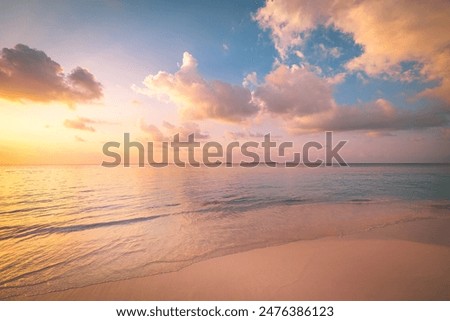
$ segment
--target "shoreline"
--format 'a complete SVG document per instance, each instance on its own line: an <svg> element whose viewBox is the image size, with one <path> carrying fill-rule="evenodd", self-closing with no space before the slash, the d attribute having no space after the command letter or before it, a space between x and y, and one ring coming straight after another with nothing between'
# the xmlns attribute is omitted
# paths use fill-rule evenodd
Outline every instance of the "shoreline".
<svg viewBox="0 0 450 321"><path fill-rule="evenodd" d="M11 300L274 300L450 300L450 237L448 233L450 226L449 217L429 220L414 221L389 226L342 237L330 237L314 240L297 241L280 245L256 249L213 258L198 262L177 271L150 276L110 282L33 296L16 297Z"/></svg>

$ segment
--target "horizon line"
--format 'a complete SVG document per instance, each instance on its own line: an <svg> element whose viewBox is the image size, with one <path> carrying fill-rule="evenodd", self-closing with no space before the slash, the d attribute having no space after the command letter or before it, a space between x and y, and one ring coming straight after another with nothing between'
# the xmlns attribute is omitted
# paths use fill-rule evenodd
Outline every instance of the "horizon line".
<svg viewBox="0 0 450 321"><path fill-rule="evenodd" d="M421 165L450 165L450 161L448 162L351 162L345 163L349 166L354 165ZM0 164L0 166L8 167L17 166L95 166L104 167L99 163L66 163L62 164L54 163L50 163L26 164L22 163L20 164ZM250 165L255 164L251 162L245 163L248 166L242 165L238 162L229 163L225 162L216 167L223 167L230 164L234 165L241 165L241 167L247 167ZM278 165L285 165L285 162L257 162L256 164L259 165L275 164ZM345 166L345 164L336 163L328 164L324 163L317 167L334 166ZM186 162L184 167L198 168L199 167L192 166L187 162ZM291 168L300 167L308 167L307 164L298 164L300 165ZM130 163L130 167L139 166L139 163ZM152 167L151 164L145 163L145 167ZM166 165L178 165L172 162ZM202 163L200 167L205 167L206 164ZM126 167L122 165L116 167ZM215 164L213 162L207 164ZM159 164L158 162L153 164Z"/></svg>

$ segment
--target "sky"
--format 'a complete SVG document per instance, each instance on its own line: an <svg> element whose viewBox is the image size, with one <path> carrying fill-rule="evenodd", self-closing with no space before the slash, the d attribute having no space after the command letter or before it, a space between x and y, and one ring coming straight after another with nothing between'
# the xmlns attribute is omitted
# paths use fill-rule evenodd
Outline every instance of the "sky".
<svg viewBox="0 0 450 321"><path fill-rule="evenodd" d="M326 131L333 131L334 139L348 141L341 153L347 162L450 162L450 2L446 0L419 1L415 0L357 1L334 0L214 1L18 1L0 0L0 164L100 164L105 158L101 149L107 141L123 142L125 132L134 140L143 142L168 140L177 132L183 137L193 132L201 142L261 141L264 134L270 133L278 141L292 141L296 147L312 140L324 141Z"/></svg>

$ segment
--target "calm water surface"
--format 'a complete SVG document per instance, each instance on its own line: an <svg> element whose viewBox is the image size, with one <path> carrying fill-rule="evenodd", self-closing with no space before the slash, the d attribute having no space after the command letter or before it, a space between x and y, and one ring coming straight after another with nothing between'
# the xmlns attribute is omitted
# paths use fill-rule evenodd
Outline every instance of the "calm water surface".
<svg viewBox="0 0 450 321"><path fill-rule="evenodd" d="M199 260L249 249L294 241L349 234L368 229L416 219L431 219L450 213L450 165L373 165L326 168L214 168L104 168L97 166L72 166L0 167L0 299L43 293L92 284L177 270Z"/></svg>

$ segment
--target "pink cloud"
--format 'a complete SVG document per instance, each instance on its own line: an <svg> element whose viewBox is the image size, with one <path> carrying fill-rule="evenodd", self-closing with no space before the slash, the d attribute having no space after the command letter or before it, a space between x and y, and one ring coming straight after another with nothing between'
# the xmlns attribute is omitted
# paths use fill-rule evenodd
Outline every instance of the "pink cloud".
<svg viewBox="0 0 450 321"><path fill-rule="evenodd" d="M298 116L307 115L323 112L329 110L336 105L332 96L332 86L324 79L319 77L315 74L307 69L294 64L290 67L285 65L280 65L265 77L265 82L257 88L254 93L255 99L260 102L267 111L275 114L286 115L294 115Z"/></svg>
<svg viewBox="0 0 450 321"><path fill-rule="evenodd" d="M317 76L314 72L296 65L289 67L285 65L280 65L265 77L265 82L255 89L254 96L255 101L259 102L263 111L284 119L287 131L293 134L300 134L325 130L346 131L362 130L379 131L435 127L443 125L447 122L443 108L431 107L414 110L408 110L397 108L385 99L379 99L375 101L351 106L338 105L333 97L333 88L334 80Z"/></svg>
<svg viewBox="0 0 450 321"><path fill-rule="evenodd" d="M89 71L80 67L75 68L70 74L64 74L62 67L43 52L29 47L22 44L17 44L13 49L2 48L0 59L0 98L2 98L13 101L24 99L39 102L49 102L56 101L66 103L72 106L77 103L89 102L102 97L102 86Z"/></svg>
<svg viewBox="0 0 450 321"><path fill-rule="evenodd" d="M178 126L172 124L166 121L163 122L161 129L156 126L152 124L146 124L144 120L141 119L140 124L140 129L144 132L150 135L151 139L155 141L168 141L172 139L175 134L179 134L180 140L186 140L189 135L194 134L194 137L199 140L206 139L210 137L208 133L202 131L200 127L197 123L189 122L185 122Z"/></svg>
<svg viewBox="0 0 450 321"><path fill-rule="evenodd" d="M405 79L399 72L401 62L410 61L420 62L420 72L423 80L432 80L440 82L437 87L425 90L419 96L436 97L450 103L450 97L450 34L448 30L448 23L450 15L450 3L446 0L433 0L429 1L411 0L388 0L384 1L372 0L350 1L340 0L307 1L297 0L280 0L276 1L267 1L265 5L256 12L254 18L262 28L270 31L276 48L283 59L288 53L301 46L304 35L321 24L338 28L344 32L352 34L356 42L364 47L364 51L362 55L351 60L347 65L348 70L356 71L362 70L371 76L378 76L386 74L393 78Z"/></svg>
<svg viewBox="0 0 450 321"><path fill-rule="evenodd" d="M253 103L250 90L241 86L232 85L218 80L207 81L197 72L197 62L193 56L186 51L183 55L183 61L179 70L173 74L163 71L158 72L156 75L150 75L145 78L144 82L145 88L132 87L137 91L163 100L168 100L176 104L179 108L179 112L184 119L213 119L228 122L238 122L258 113L258 107Z"/></svg>
<svg viewBox="0 0 450 321"><path fill-rule="evenodd" d="M337 106L324 113L301 117L295 116L290 119L287 123L288 130L292 133L299 134L310 132L329 130L340 131L352 131L356 130L371 131L381 131L398 130L419 129L442 126L447 123L443 110L439 108L426 108L412 111L394 107L390 102L383 99L379 99L375 101L359 105L349 106Z"/></svg>

